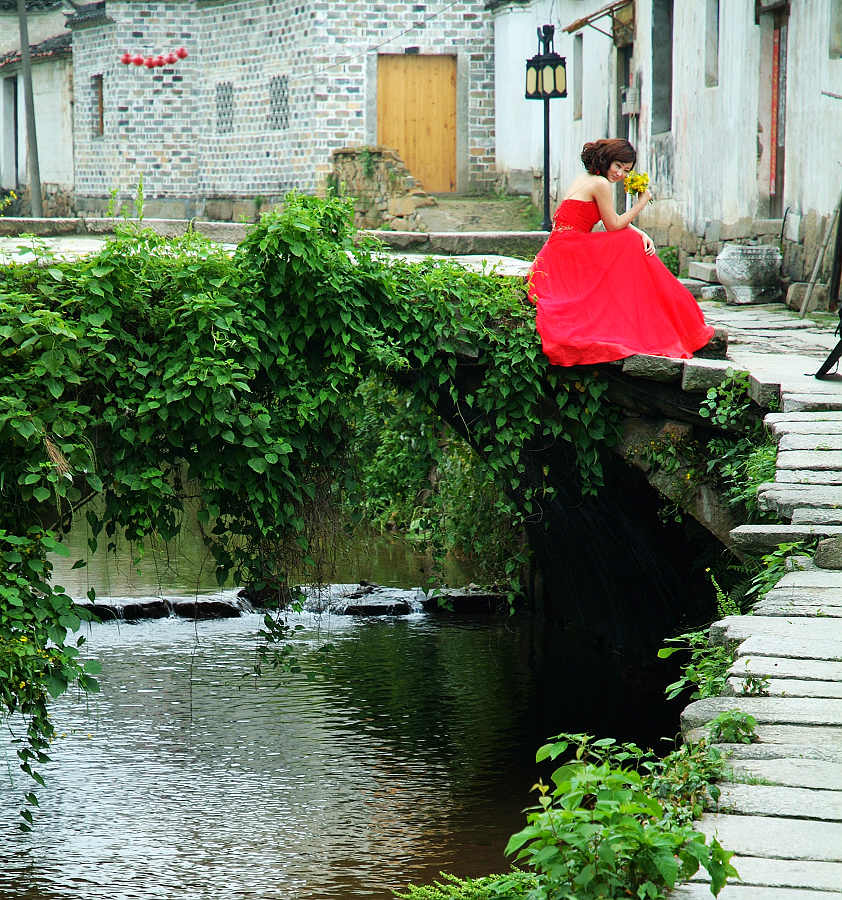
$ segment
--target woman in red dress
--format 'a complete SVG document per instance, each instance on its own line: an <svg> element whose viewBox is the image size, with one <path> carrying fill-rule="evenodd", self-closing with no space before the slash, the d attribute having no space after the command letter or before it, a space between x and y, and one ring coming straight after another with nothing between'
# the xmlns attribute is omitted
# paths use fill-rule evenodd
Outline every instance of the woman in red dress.
<svg viewBox="0 0 842 900"><path fill-rule="evenodd" d="M553 231L532 266L529 281L529 297L537 306L536 324L545 354L553 364L569 366L607 362L638 354L688 358L714 335L692 295L659 261L651 237L631 224L651 199L650 191L644 191L629 210L619 216L614 210L613 185L624 180L635 163L636 153L630 142L620 139L605 139L585 144L580 157L587 171L573 181L555 214ZM606 231L590 230L601 219Z"/></svg>

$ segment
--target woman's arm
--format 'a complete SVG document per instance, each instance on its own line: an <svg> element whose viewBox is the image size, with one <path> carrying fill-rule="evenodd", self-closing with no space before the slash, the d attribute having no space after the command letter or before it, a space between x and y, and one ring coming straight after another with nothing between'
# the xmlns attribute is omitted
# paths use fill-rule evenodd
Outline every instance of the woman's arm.
<svg viewBox="0 0 842 900"><path fill-rule="evenodd" d="M629 225L645 207L651 199L651 194L648 190L641 193L631 208L619 216L614 209L612 192L610 183L605 178L598 178L593 188L593 197L597 204L601 218L607 231L621 230Z"/></svg>
<svg viewBox="0 0 842 900"><path fill-rule="evenodd" d="M645 252L647 255L651 255L655 254L656 250L654 242L648 234L630 223L627 227L641 235Z"/></svg>

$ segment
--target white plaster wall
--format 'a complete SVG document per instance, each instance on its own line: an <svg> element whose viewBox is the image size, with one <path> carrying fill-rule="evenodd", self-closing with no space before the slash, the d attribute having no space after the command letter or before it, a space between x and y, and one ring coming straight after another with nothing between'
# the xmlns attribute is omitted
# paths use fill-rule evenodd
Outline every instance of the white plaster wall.
<svg viewBox="0 0 842 900"><path fill-rule="evenodd" d="M842 59L830 59L828 54L830 11L833 0L801 0L799 14L790 17L787 111L787 152L785 164L785 205L802 214L814 209L819 216L830 215L838 203L842 189L842 100L823 95L822 90L842 95Z"/></svg>
<svg viewBox="0 0 842 900"><path fill-rule="evenodd" d="M583 144L587 141L609 136L609 122L613 122L613 112L606 101L610 80L613 76L611 39L590 28L583 33L583 106L581 119L573 120L574 69L573 64L573 37L561 29L591 11L593 4L575 0L534 0L532 4L498 8L494 20L497 93L496 122L496 156L498 172L532 169L537 175L543 173L543 103L524 99L526 59L538 53L537 28L544 24L555 24L554 49L567 60L568 97L550 101L551 199L554 206L569 181L582 171L580 155Z"/></svg>
<svg viewBox="0 0 842 900"><path fill-rule="evenodd" d="M731 222L762 215L768 194L768 127L769 85L761 70L770 60L770 18L764 15L756 26L753 5L742 0L720 0L719 84L705 86L705 2L676 0L674 5L672 130L666 141L672 144L672 183L644 216L655 220L679 215L690 229L701 235L710 221ZM568 58L568 99L551 102L552 197L580 170L579 153L585 141L612 135L615 118L615 57L612 40L589 27L583 28L583 116L573 121L573 37L560 29L604 5L603 0L534 0L529 4L498 8L494 16L497 84L497 170L531 169L540 174L543 166L542 104L523 99L524 61L537 51L536 26L549 22L556 25L555 50ZM822 94L823 90L842 95L842 59L828 58L831 6L836 0L801 0L792 7L788 43L787 136L784 206L805 214L811 210L822 216L832 213L842 189L842 101ZM655 162L651 137L652 0L636 0L636 25L632 71L641 86L640 116L632 119L631 138L638 151L638 168L650 172ZM594 24L610 31L610 20L605 17ZM652 186L658 199L658 182Z"/></svg>
<svg viewBox="0 0 842 900"><path fill-rule="evenodd" d="M737 0L720 0L719 85L705 86L705 3L675 4L673 67L674 204L689 228L702 235L706 220L732 221L757 214L757 141L759 54L759 28L754 25L753 8ZM635 51L641 60L651 60L651 19L647 8L646 22L639 21L638 34L644 39L635 42ZM645 133L649 127L649 110L648 106Z"/></svg>
<svg viewBox="0 0 842 900"><path fill-rule="evenodd" d="M29 12L27 21L30 46L49 38L65 33L65 14L59 9L46 12ZM16 13L0 13L0 55L20 48L18 18Z"/></svg>
<svg viewBox="0 0 842 900"><path fill-rule="evenodd" d="M34 62L32 72L41 183L53 183L72 189L74 181L72 105L72 63L69 57ZM13 133L10 123L11 111L5 107L6 91L1 90L0 98L0 186L15 189ZM28 162L23 85L19 69L4 76L17 79L18 103L18 178L20 186L28 182Z"/></svg>

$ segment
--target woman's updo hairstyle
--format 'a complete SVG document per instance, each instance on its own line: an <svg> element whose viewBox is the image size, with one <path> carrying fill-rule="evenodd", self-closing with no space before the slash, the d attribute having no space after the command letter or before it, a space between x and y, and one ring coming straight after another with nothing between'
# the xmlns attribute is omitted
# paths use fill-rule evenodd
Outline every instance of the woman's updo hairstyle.
<svg viewBox="0 0 842 900"><path fill-rule="evenodd" d="M636 152L633 146L625 139L601 139L594 142L589 142L584 145L581 154L581 159L586 169L590 174L599 175L604 175L614 161L633 164L636 162Z"/></svg>

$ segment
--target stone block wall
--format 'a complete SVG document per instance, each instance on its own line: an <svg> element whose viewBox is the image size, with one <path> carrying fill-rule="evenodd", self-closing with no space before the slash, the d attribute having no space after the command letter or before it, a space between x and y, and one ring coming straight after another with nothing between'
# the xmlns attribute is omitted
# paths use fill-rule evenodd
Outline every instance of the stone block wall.
<svg viewBox="0 0 842 900"><path fill-rule="evenodd" d="M141 174L148 215L203 216L208 208L248 199L273 204L292 188L314 193L330 173L332 150L364 144L376 113L376 54L402 52L411 44L426 52L454 52L468 80L462 85L463 154L469 189L493 187L495 175L494 144L494 86L492 22L482 0L461 0L445 8L415 0L106 0L104 16L92 21L79 21L73 29L77 208L89 212L102 208L116 188L118 205L133 200ZM123 66L119 58L125 50L145 56L166 53L181 46L188 49L189 57L165 68ZM104 108L103 134L97 134L94 76L102 76Z"/></svg>
<svg viewBox="0 0 842 900"><path fill-rule="evenodd" d="M399 231L424 231L417 215L417 209L423 206L435 205L436 201L423 190L394 150L381 147L360 147L337 150L332 153L332 171L328 182L340 195L353 197L355 202L355 225L360 228L388 228Z"/></svg>

